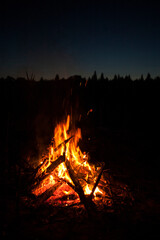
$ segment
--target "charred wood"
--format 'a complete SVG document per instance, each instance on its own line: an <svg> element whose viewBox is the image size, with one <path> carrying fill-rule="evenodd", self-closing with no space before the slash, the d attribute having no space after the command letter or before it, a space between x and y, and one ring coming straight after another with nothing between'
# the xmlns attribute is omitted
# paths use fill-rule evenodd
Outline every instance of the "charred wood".
<svg viewBox="0 0 160 240"><path fill-rule="evenodd" d="M33 184L36 186L47 177L48 177L49 174L53 171L54 171L55 168L59 166L59 165L65 161L64 154L63 156L61 155L58 159L53 162L47 169L47 170L42 173L43 174L36 178L35 181L37 183Z"/></svg>
<svg viewBox="0 0 160 240"><path fill-rule="evenodd" d="M55 199L55 201L70 201L74 200L78 198L78 195L77 197L73 194L68 194L70 195L66 195Z"/></svg>
<svg viewBox="0 0 160 240"><path fill-rule="evenodd" d="M61 148L62 145L66 145L74 136L75 135L72 136L64 141L55 148L54 147L54 152L55 152L60 148Z"/></svg>
<svg viewBox="0 0 160 240"><path fill-rule="evenodd" d="M78 194L81 201L85 207L89 215L92 215L93 210L95 210L95 206L91 198L87 198L85 195L80 183L74 172L74 171L71 166L69 161L67 159L65 162L69 175L73 182L75 186L75 190Z"/></svg>
<svg viewBox="0 0 160 240"><path fill-rule="evenodd" d="M50 165L47 169L46 174L49 174L57 167L62 163L65 161L64 155L61 156Z"/></svg>
<svg viewBox="0 0 160 240"><path fill-rule="evenodd" d="M91 193L90 196L92 198L95 190L98 185L99 182L103 172L103 170L105 166L104 162L102 166L99 174L96 181Z"/></svg>
<svg viewBox="0 0 160 240"><path fill-rule="evenodd" d="M32 178L34 179L39 177L41 175L42 177L43 172L42 174L38 172L40 171L40 169L48 163L48 159L45 159L34 171L32 176L33 176ZM60 164L62 159L61 160L59 158L51 164L48 168L47 171L50 171L51 168L51 172L53 170ZM68 141L69 142L74 136L74 135L64 141L55 148L54 147L54 152L56 152L62 145L66 145ZM55 165L58 164L57 166ZM60 163L58 162L60 161ZM61 159L61 156L60 157Z"/></svg>
<svg viewBox="0 0 160 240"><path fill-rule="evenodd" d="M40 169L44 166L45 166L48 161L48 159L45 159L43 163L42 163L35 169L34 170L32 175L32 179L36 179L34 178L40 177L38 176L42 173L40 173Z"/></svg>
<svg viewBox="0 0 160 240"><path fill-rule="evenodd" d="M65 183L66 183L76 192L75 186L70 182L68 180L61 178L58 179L60 180Z"/></svg>
<svg viewBox="0 0 160 240"><path fill-rule="evenodd" d="M61 186L62 182L58 181L60 182L58 182L53 186L48 189L40 195L36 197L35 201L35 205L38 206L39 206L50 197L51 197L56 190Z"/></svg>

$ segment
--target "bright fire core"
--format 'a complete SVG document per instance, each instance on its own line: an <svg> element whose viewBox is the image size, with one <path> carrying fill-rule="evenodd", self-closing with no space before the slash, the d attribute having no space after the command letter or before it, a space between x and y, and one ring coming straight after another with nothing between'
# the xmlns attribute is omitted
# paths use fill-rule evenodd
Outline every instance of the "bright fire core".
<svg viewBox="0 0 160 240"><path fill-rule="evenodd" d="M40 175L46 171L48 167L62 155L65 154L65 158L69 161L72 168L82 188L85 195L90 195L97 179L97 177L102 167L96 167L88 163L88 157L86 153L82 153L78 145L79 139L81 139L81 129L70 129L70 116L68 116L66 122L59 123L56 127L54 131L54 136L52 144L49 148L47 156L45 158L41 159L42 165L39 169L37 176ZM56 199L61 199L68 196L67 200L69 200L69 196L72 196L72 201L76 202L79 201L79 196L69 184L69 183L73 186L74 184L69 176L65 162L60 163L54 170L54 171L49 174L38 186L34 188L33 193L37 196L41 194L51 187L55 185L58 181L62 181L62 183L58 189L53 193L52 200L56 201ZM96 200L96 197L101 197L105 196L106 192L102 189L101 185L106 183L106 182L101 175L101 180L95 190L93 196ZM71 138L66 144L61 144L68 139Z"/></svg>

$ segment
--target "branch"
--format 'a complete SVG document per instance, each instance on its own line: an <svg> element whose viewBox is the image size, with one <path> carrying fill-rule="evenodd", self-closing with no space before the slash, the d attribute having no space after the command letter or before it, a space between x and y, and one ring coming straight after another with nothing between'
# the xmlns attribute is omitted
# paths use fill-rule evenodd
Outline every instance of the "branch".
<svg viewBox="0 0 160 240"><path fill-rule="evenodd" d="M75 135L72 136L58 145L54 150L55 153L62 145L66 145L74 136Z"/></svg>
<svg viewBox="0 0 160 240"><path fill-rule="evenodd" d="M40 195L36 197L35 202L36 205L39 206L51 196L52 196L55 191L61 186L62 182L57 182L56 184L48 189Z"/></svg>
<svg viewBox="0 0 160 240"><path fill-rule="evenodd" d="M72 180L75 186L75 190L78 194L81 201L84 205L89 215L91 215L91 211L93 210L94 203L93 203L91 198L87 198L85 195L83 190L80 184L78 179L75 174L71 166L69 161L66 159L65 163L70 177Z"/></svg>
<svg viewBox="0 0 160 240"><path fill-rule="evenodd" d="M105 166L105 163L103 163L101 170L98 176L95 184L90 195L91 199L92 199L94 193L97 186L99 182Z"/></svg>
<svg viewBox="0 0 160 240"><path fill-rule="evenodd" d="M42 175L38 176L36 179L37 184L36 185L40 183L42 181L47 177L48 177L49 174L57 167L62 163L65 161L64 154L63 156L61 155L58 159L53 162L47 169L47 170L42 173Z"/></svg>

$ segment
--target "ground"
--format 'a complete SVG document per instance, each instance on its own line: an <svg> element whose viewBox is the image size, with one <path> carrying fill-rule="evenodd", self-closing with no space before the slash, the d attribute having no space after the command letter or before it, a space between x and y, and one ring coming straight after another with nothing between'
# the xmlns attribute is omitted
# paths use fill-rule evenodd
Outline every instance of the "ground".
<svg viewBox="0 0 160 240"><path fill-rule="evenodd" d="M158 227L160 211L160 206L158 193L160 192L159 181L156 176L148 175L148 166L142 168L137 168L138 164L134 156L131 160L130 155L130 149L127 144L124 146L127 156L122 155L124 142L121 141L121 150L117 151L118 157L116 161L116 152L114 155L115 159L110 160L109 163L110 171L115 183L120 185L127 184L128 188L131 193L133 198L131 204L121 205L121 204L109 209L105 207L101 210L94 212L92 216L88 216L83 207L70 207L66 208L60 207L55 207L44 204L36 209L29 204L26 204L25 194L19 197L19 203L16 202L16 195L13 199L13 193L8 193L8 197L5 201L6 211L4 215L4 219L2 233L3 239L13 239L14 236L17 239L67 239L127 239L143 239L149 237L153 239L157 239L159 235ZM104 145L110 144L110 152L112 147L114 148L114 152L117 147L109 137L106 138L101 136ZM105 158L105 151L101 151L101 158ZM90 154L94 157L94 153ZM113 135L111 136L115 139Z"/></svg>

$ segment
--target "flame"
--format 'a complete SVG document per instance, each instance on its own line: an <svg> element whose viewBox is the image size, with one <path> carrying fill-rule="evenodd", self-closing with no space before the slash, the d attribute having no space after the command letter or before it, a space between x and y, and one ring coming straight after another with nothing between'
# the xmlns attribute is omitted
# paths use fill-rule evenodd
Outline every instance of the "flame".
<svg viewBox="0 0 160 240"><path fill-rule="evenodd" d="M92 191L91 187L87 184L84 189L85 196L86 195L90 195Z"/></svg>
<svg viewBox="0 0 160 240"><path fill-rule="evenodd" d="M68 114L66 122L58 123L54 131L54 137L51 146L49 147L48 154L45 158L46 160L38 172L39 175L46 171L49 166L62 155L65 154L65 158L68 159L81 185L85 195L91 194L93 188L96 181L97 176L97 172L94 166L90 165L88 161L88 157L86 153L82 153L78 145L79 140L82 138L81 129L74 129L70 130L70 124L71 120ZM57 182L57 179L61 179L74 185L68 173L67 168L64 161L56 167L52 173L44 180L40 186L36 187L33 191L34 195L38 195L42 193ZM65 183L61 189L61 194L60 191L55 191L54 197L62 196L62 191L64 195L71 193L78 197L77 193L72 189L68 190L69 185ZM97 194L104 195L104 192L97 186L94 193L94 197ZM71 138L66 144L61 144L68 139ZM89 112L93 112L92 108ZM42 159L39 160L42 162Z"/></svg>

